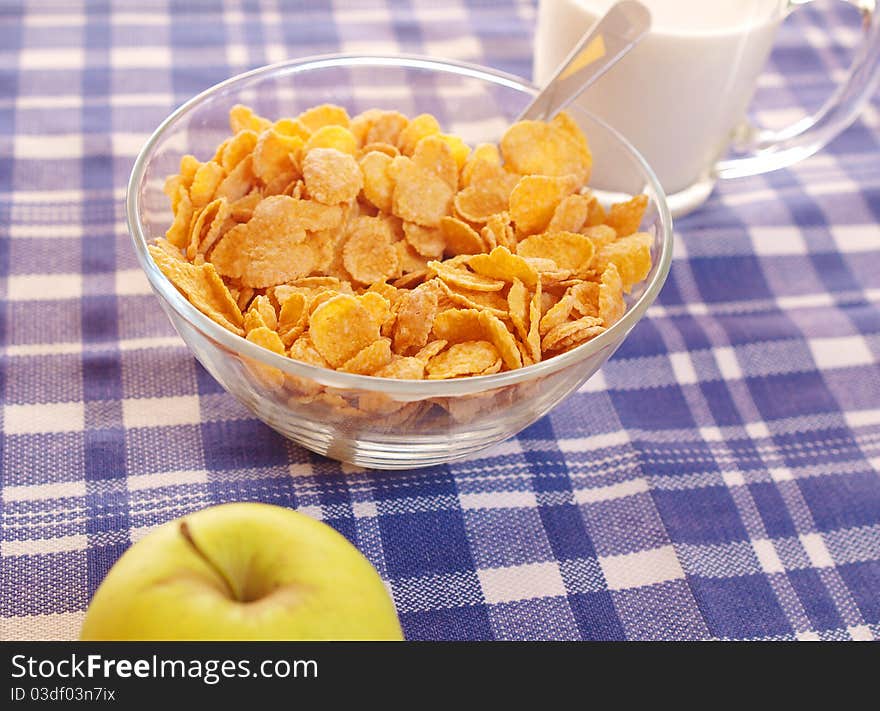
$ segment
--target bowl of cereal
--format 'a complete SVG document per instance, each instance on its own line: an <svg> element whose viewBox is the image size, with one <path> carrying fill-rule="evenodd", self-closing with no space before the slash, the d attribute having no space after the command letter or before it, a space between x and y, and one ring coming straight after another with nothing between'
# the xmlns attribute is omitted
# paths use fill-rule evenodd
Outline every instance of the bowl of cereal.
<svg viewBox="0 0 880 711"><path fill-rule="evenodd" d="M515 120L537 91L522 79L484 67L420 57L335 55L287 61L248 72L217 85L182 105L159 126L135 161L127 193L127 216L136 254L160 305L187 346L214 378L267 425L313 452L368 468L405 469L460 460L516 434L579 388L610 357L657 296L672 259L672 223L662 189L647 163L613 128L577 108L545 122ZM601 146L601 154L590 152L590 136Z"/></svg>

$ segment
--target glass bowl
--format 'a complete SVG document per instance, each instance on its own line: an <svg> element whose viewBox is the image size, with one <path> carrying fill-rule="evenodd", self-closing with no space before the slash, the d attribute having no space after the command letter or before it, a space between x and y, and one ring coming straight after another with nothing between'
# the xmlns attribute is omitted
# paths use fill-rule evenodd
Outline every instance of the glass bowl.
<svg viewBox="0 0 880 711"><path fill-rule="evenodd" d="M602 153L594 155L592 186L604 203L620 199L619 194L647 193L650 201L641 229L653 234L653 266L646 280L633 289L624 317L598 337L566 353L522 369L493 375L434 381L386 379L338 372L295 361L264 349L220 327L192 306L155 266L147 250L148 241L166 232L172 218L169 202L161 188L166 175L177 172L182 155L189 152L205 160L228 134L228 111L235 103L244 103L270 119L295 115L316 104L333 103L344 106L352 115L373 107L398 110L411 117L423 112L435 114L445 131L458 134L470 144L497 140L537 92L535 88L520 78L479 66L412 56L365 56L337 55L293 60L261 68L224 81L183 104L162 123L146 144L134 164L127 195L127 220L138 259L161 306L186 344L211 375L267 425L311 451L367 468L404 469L456 461L517 434L581 386L611 356L656 297L668 273L672 255L672 224L663 191L650 168L631 145L611 128L583 111L571 110L588 137L601 138ZM603 174L602 165L614 166L614 185Z"/></svg>

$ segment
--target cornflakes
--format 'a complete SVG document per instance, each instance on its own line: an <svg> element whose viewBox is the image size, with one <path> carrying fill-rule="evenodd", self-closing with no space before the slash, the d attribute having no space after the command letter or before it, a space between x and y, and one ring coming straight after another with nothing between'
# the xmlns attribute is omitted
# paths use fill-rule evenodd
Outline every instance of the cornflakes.
<svg viewBox="0 0 880 711"><path fill-rule="evenodd" d="M493 216L507 209L508 202L505 196L496 190L487 188L482 185L470 185L455 196L454 203L457 214L470 222L477 223L485 223Z"/></svg>
<svg viewBox="0 0 880 711"><path fill-rule="evenodd" d="M413 162L427 172L437 174L453 191L457 191L459 176L459 168L449 143L445 141L443 136L437 135L430 135L419 141L412 155Z"/></svg>
<svg viewBox="0 0 880 711"><path fill-rule="evenodd" d="M515 278L508 293L508 310L514 326L518 334L523 341L527 341L528 337L529 302L527 289L519 279Z"/></svg>
<svg viewBox="0 0 880 711"><path fill-rule="evenodd" d="M585 236L577 233L569 232L557 232L530 236L517 244L517 254L524 257L531 257L549 259L554 262L557 268L563 270L568 270L575 273L582 273L587 270L594 256L595 248L593 242Z"/></svg>
<svg viewBox="0 0 880 711"><path fill-rule="evenodd" d="M607 264L613 262L619 271L623 284L623 288L626 293L630 292L633 285L643 280L649 272L651 267L651 256L650 249L653 239L648 233L636 233L607 244L600 249L596 256L595 265L596 269L604 269Z"/></svg>
<svg viewBox="0 0 880 711"><path fill-rule="evenodd" d="M225 172L221 166L213 161L209 161L199 167L194 176L189 191L190 200L194 208L202 207L212 200L217 189L225 175Z"/></svg>
<svg viewBox="0 0 880 711"><path fill-rule="evenodd" d="M316 148L332 148L341 152L354 156L358 150L357 142L353 134L347 129L338 125L325 125L313 133L308 139L302 149L303 153L307 155L310 151Z"/></svg>
<svg viewBox="0 0 880 711"><path fill-rule="evenodd" d="M155 263L174 286L198 309L207 316L229 330L239 335L245 335L242 329L243 319L241 311L211 263L198 266L174 258L158 246L151 245L149 250Z"/></svg>
<svg viewBox="0 0 880 711"><path fill-rule="evenodd" d="M579 185L577 177L570 175L558 177L543 175L527 175L520 179L510 195L509 202L510 217L521 234L533 234L544 231L562 199L573 192Z"/></svg>
<svg viewBox="0 0 880 711"><path fill-rule="evenodd" d="M310 365L381 378L436 379L488 375L534 364L597 337L625 314L625 295L650 272L653 235L638 231L649 201L643 194L605 208L586 186L593 164L589 144L574 121L563 113L548 123L528 120L511 125L497 145L485 143L472 149L459 137L444 133L435 117L425 113L410 120L396 111L369 110L351 118L343 107L325 104L272 123L241 104L230 109L231 134L205 163L188 154L181 159L179 172L164 182L175 218L149 250L159 269L195 307L226 329L280 355ZM245 366L264 387L285 391L291 403L313 403L326 408L328 418L381 414L391 427L420 415L421 404L398 402L379 392L349 397L309 379L245 359ZM448 402L453 417L469 417L484 405L476 399L470 406Z"/></svg>
<svg viewBox="0 0 880 711"><path fill-rule="evenodd" d="M279 133L273 127L260 134L253 152L253 173L265 184L269 184L280 176L292 175L296 169L290 157L291 153L296 153L303 145L302 138L295 136L289 136Z"/></svg>
<svg viewBox="0 0 880 711"><path fill-rule="evenodd" d="M324 147L311 149L305 156L302 167L305 186L312 198L327 205L335 205L354 200L363 187L363 175L358 164L353 156L333 148Z"/></svg>
<svg viewBox="0 0 880 711"><path fill-rule="evenodd" d="M584 317L575 321L566 322L555 327L544 336L541 344L543 351L555 351L566 350L578 344L586 341L602 333L605 329L600 318Z"/></svg>
<svg viewBox="0 0 880 711"><path fill-rule="evenodd" d="M285 355L285 348L278 334L267 326L261 326L247 332L245 339L279 355ZM284 374L280 369L265 365L261 363L248 360L246 363L252 374L268 388L274 390L280 390L284 384Z"/></svg>
<svg viewBox="0 0 880 711"><path fill-rule="evenodd" d="M628 201L612 204L604 223L614 229L618 237L626 237L637 231L647 206L648 200L647 196L643 194L635 196Z"/></svg>
<svg viewBox="0 0 880 711"><path fill-rule="evenodd" d="M499 358L499 354L493 344L487 341L465 341L451 346L446 350L433 357L427 364L426 369L429 379L441 379L480 374L494 365Z"/></svg>
<svg viewBox="0 0 880 711"><path fill-rule="evenodd" d="M438 122L435 117L429 114L421 114L412 119L405 128L400 131L397 140L398 147L401 153L408 156L412 156L419 142L424 138L428 136L439 134L441 130Z"/></svg>
<svg viewBox="0 0 880 711"><path fill-rule="evenodd" d="M388 167L393 159L384 153L374 150L365 154L360 160L360 168L363 175L363 192L366 199L379 210L386 213L391 212L392 198L394 184L388 174Z"/></svg>
<svg viewBox="0 0 880 711"><path fill-rule="evenodd" d="M429 271L448 284L474 291L499 291L503 289L505 284L501 279L488 278L477 273L469 271L456 265L451 265L449 261L444 262L432 261L428 263Z"/></svg>
<svg viewBox="0 0 880 711"><path fill-rule="evenodd" d="M625 304L623 298L623 283L615 263L610 261L603 272L600 285L598 287L597 314L606 326L610 326L621 318L625 310Z"/></svg>
<svg viewBox="0 0 880 711"><path fill-rule="evenodd" d="M394 349L397 354L406 355L413 349L420 349L425 346L434 323L437 307L437 294L435 290L419 287L403 294L398 302L397 315L394 334Z"/></svg>
<svg viewBox="0 0 880 711"><path fill-rule="evenodd" d="M439 259L443 254L446 247L446 242L442 228L443 220L450 219L443 217L440 228L432 228L424 227L415 223L403 222L403 229L406 241L420 255L428 259Z"/></svg>
<svg viewBox="0 0 880 711"><path fill-rule="evenodd" d="M532 265L523 258L510 252L507 248L500 246L492 250L490 254L475 255L468 260L468 265L478 274L489 278L511 282L518 277L527 287L534 288L538 278L538 272Z"/></svg>
<svg viewBox="0 0 880 711"><path fill-rule="evenodd" d="M501 153L506 166L517 173L525 175L565 176L573 174L581 185L589 179L592 163L592 157L585 140L582 142L573 137L571 128L537 121L520 121L511 126L502 137L500 144Z"/></svg>
<svg viewBox="0 0 880 711"><path fill-rule="evenodd" d="M361 304L356 297L344 294L339 294L322 303L311 315L309 333L316 350L334 367L340 366L380 337L379 328L367 310Z"/></svg>
<svg viewBox="0 0 880 711"><path fill-rule="evenodd" d="M498 291L477 291L451 286L442 280L438 280L440 287L450 304L456 307L489 311L500 317L505 317L507 313L507 301Z"/></svg>
<svg viewBox="0 0 880 711"><path fill-rule="evenodd" d="M362 349L355 355L339 367L341 371L365 375L371 375L391 362L392 355L390 338L380 338Z"/></svg>
<svg viewBox="0 0 880 711"><path fill-rule="evenodd" d="M233 136L225 146L220 158L220 164L226 172L228 174L246 158L250 157L256 146L258 135L255 131L248 129L243 129Z"/></svg>
<svg viewBox="0 0 880 711"><path fill-rule="evenodd" d="M332 125L336 125L348 128L350 125L350 121L347 111L342 107L330 104L324 104L306 110L297 117L299 122L309 130L315 132L325 126Z"/></svg>
<svg viewBox="0 0 880 711"><path fill-rule="evenodd" d="M547 227L547 232L579 232L586 223L590 212L590 197L577 193L566 196L559 202Z"/></svg>
<svg viewBox="0 0 880 711"><path fill-rule="evenodd" d="M454 190L441 177L417 164L411 159L399 155L388 167L394 183L392 195L392 213L403 220L434 228L449 211L449 206L454 194Z"/></svg>
<svg viewBox="0 0 880 711"><path fill-rule="evenodd" d="M440 230L445 243L445 252L452 256L460 254L479 254L485 251L485 243L480 234L469 225L458 218L446 216L440 220Z"/></svg>
<svg viewBox="0 0 880 711"><path fill-rule="evenodd" d="M483 340L485 335L485 328L480 318L480 311L475 309L449 309L438 314L433 321L433 334L437 339L452 343L467 340Z"/></svg>
<svg viewBox="0 0 880 711"><path fill-rule="evenodd" d="M376 217L359 217L353 230L343 246L343 264L354 281L367 285L380 281L384 281L396 275L398 270L398 252L392 244L392 236L387 223Z"/></svg>

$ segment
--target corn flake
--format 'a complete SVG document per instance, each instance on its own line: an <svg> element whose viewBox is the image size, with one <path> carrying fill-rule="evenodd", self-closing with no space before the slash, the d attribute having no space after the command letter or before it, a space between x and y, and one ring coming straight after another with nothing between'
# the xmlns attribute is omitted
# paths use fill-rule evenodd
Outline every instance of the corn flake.
<svg viewBox="0 0 880 711"><path fill-rule="evenodd" d="M500 279L493 278L469 271L465 268L446 262L432 261L427 264L430 272L448 284L457 287L474 291L501 291L506 283Z"/></svg>
<svg viewBox="0 0 880 711"><path fill-rule="evenodd" d="M359 167L353 156L333 148L314 148L307 153L303 161L303 176L306 188L310 196L319 202L329 205L334 205L355 199L363 186L363 176Z"/></svg>
<svg viewBox="0 0 880 711"><path fill-rule="evenodd" d="M444 340L435 340L429 342L416 353L414 357L425 364L445 348L448 344L448 342Z"/></svg>
<svg viewBox="0 0 880 711"><path fill-rule="evenodd" d="M646 195L642 194L633 197L629 201L613 204L606 218L605 223L616 231L617 237L626 237L637 231L647 207L648 199Z"/></svg>
<svg viewBox="0 0 880 711"><path fill-rule="evenodd" d="M346 110L342 107L331 104L323 104L304 111L296 119L310 131L315 132L325 126L335 125L347 128L350 126L350 119Z"/></svg>
<svg viewBox="0 0 880 711"><path fill-rule="evenodd" d="M480 232L489 250L493 250L498 246L503 246L512 252L516 251L517 242L514 231L510 224L510 217L507 211L490 216L485 225Z"/></svg>
<svg viewBox="0 0 880 711"><path fill-rule="evenodd" d="M439 134L441 130L440 126L435 117L429 114L420 114L409 121L408 125L399 132L397 143L401 153L407 156L412 156L419 142L424 138L428 136Z"/></svg>
<svg viewBox="0 0 880 711"><path fill-rule="evenodd" d="M413 222L428 227L436 227L444 215L448 214L454 191L444 180L435 173L426 170L408 158L401 156L394 159L389 167L395 183L392 195L392 212L405 221Z"/></svg>
<svg viewBox="0 0 880 711"><path fill-rule="evenodd" d="M586 223L590 209L590 197L577 193L564 197L557 206L547 227L547 232L579 232Z"/></svg>
<svg viewBox="0 0 880 711"><path fill-rule="evenodd" d="M617 235L613 228L603 224L594 226L590 226L583 228L582 233L593 242L596 252L598 252L606 245L617 240Z"/></svg>
<svg viewBox="0 0 880 711"><path fill-rule="evenodd" d="M567 350L587 341L599 335L606 330L601 319L593 317L583 317L583 318L558 325L544 336L541 347L545 351L556 351Z"/></svg>
<svg viewBox="0 0 880 711"><path fill-rule="evenodd" d="M406 241L399 241L394 243L397 253L401 273L406 276L413 274L417 276L414 280L403 282L407 284L416 285L423 279L417 275L425 275L429 259L418 252Z"/></svg>
<svg viewBox="0 0 880 711"><path fill-rule="evenodd" d="M246 359L245 364L253 375L267 388L273 390L279 390L283 388L285 380L285 374L279 369ZM261 326L247 332L246 340L282 356L286 354L284 346L280 338L276 332L265 326Z"/></svg>
<svg viewBox="0 0 880 711"><path fill-rule="evenodd" d="M253 161L252 156L248 155L238 163L223 179L218 186L214 194L216 198L225 198L232 204L243 198L251 192L255 185L256 177L253 171Z"/></svg>
<svg viewBox="0 0 880 711"><path fill-rule="evenodd" d="M299 138L306 142L313 132L296 118L283 118L275 122L272 126L273 130L282 135Z"/></svg>
<svg viewBox="0 0 880 711"><path fill-rule="evenodd" d="M286 296L281 304L277 319L277 330L285 346L290 347L293 342L301 336L307 326L308 312L308 299L303 291L295 291Z"/></svg>
<svg viewBox="0 0 880 711"><path fill-rule="evenodd" d="M480 318L480 311L476 309L449 309L436 314L433 325L433 334L436 339L452 343L468 340L485 340L485 327Z"/></svg>
<svg viewBox="0 0 880 711"><path fill-rule="evenodd" d="M569 288L568 293L572 301L572 308L582 316L591 316L595 317L600 315L600 285L591 281L578 281Z"/></svg>
<svg viewBox="0 0 880 711"><path fill-rule="evenodd" d="M493 344L487 341L467 341L453 344L449 349L438 354L429 361L426 368L428 379L440 379L479 374L483 371L493 366L499 358L499 354Z"/></svg>
<svg viewBox="0 0 880 711"><path fill-rule="evenodd" d="M362 349L354 356L340 366L338 370L364 375L371 375L390 363L392 358L390 339L386 338L380 338Z"/></svg>
<svg viewBox="0 0 880 711"><path fill-rule="evenodd" d="M407 355L410 351L420 349L425 346L433 327L437 310L437 292L425 286L417 288L403 294L397 305L397 317L395 326L393 343L395 352L402 355Z"/></svg>
<svg viewBox="0 0 880 711"><path fill-rule="evenodd" d="M439 259L443 254L446 244L442 228L443 220L440 228L431 228L408 222L403 222L403 229L406 241L418 254L427 259Z"/></svg>
<svg viewBox="0 0 880 711"><path fill-rule="evenodd" d="M355 156L358 149L357 140L350 130L339 125L325 125L314 132L306 141L302 149L303 153L307 154L312 150L316 148L332 148L340 152Z"/></svg>
<svg viewBox="0 0 880 711"><path fill-rule="evenodd" d="M594 256L595 248L593 242L585 236L577 233L569 232L556 232L531 236L517 244L517 254L526 258L530 257L548 259L555 263L557 269L576 273L585 272L589 267Z"/></svg>
<svg viewBox="0 0 880 711"><path fill-rule="evenodd" d="M357 297L361 303L368 311L375 322L381 327L395 317L389 299L377 292L369 290Z"/></svg>
<svg viewBox="0 0 880 711"><path fill-rule="evenodd" d="M572 175L555 177L543 175L526 175L520 179L510 195L509 202L510 217L520 233L531 234L542 232L548 225L562 199L572 193L579 185L578 179Z"/></svg>
<svg viewBox="0 0 880 711"><path fill-rule="evenodd" d="M312 341L310 334L304 334L296 339L289 348L288 355L294 359L312 365L323 367L329 367L329 363L319 352Z"/></svg>
<svg viewBox="0 0 880 711"><path fill-rule="evenodd" d="M394 158L401 155L401 151L395 146L391 144L379 142L367 144L359 148L358 155L359 159L371 152L379 152L384 154L391 158Z"/></svg>
<svg viewBox="0 0 880 711"><path fill-rule="evenodd" d="M271 124L268 120L257 115L248 107L237 103L230 111L230 127L233 133L236 134L244 130L250 130L259 133L271 126Z"/></svg>
<svg viewBox="0 0 880 711"><path fill-rule="evenodd" d="M193 208L197 208L205 206L212 200L217 189L226 174L221 166L213 161L209 161L199 167L194 176L189 192L190 198Z"/></svg>
<svg viewBox="0 0 880 711"><path fill-rule="evenodd" d="M365 198L380 211L387 213L391 211L394 183L388 174L388 167L393 159L384 153L374 150L365 154L360 160L359 165L363 175L363 193Z"/></svg>
<svg viewBox="0 0 880 711"><path fill-rule="evenodd" d="M528 337L529 301L529 295L527 289L519 279L515 278L507 295L508 310L511 320L518 334L523 341L527 341Z"/></svg>
<svg viewBox="0 0 880 711"><path fill-rule="evenodd" d="M401 113L394 111L381 111L375 117L370 127L365 136L364 144L379 142L397 145L400 133L405 129L408 124L408 119Z"/></svg>
<svg viewBox="0 0 880 711"><path fill-rule="evenodd" d="M486 223L491 217L508 209L508 202L504 193L492 188L488 188L481 184L473 184L456 194L454 201L455 210L461 217L470 222L479 224Z"/></svg>
<svg viewBox="0 0 880 711"><path fill-rule="evenodd" d="M154 262L174 286L198 309L207 316L228 330L239 335L244 335L242 313L232 296L213 266L208 263L197 266L173 257L160 247L150 245L149 250Z"/></svg>
<svg viewBox="0 0 880 711"><path fill-rule="evenodd" d="M165 236L169 243L177 247L182 248L186 246L189 239L189 227L193 214L193 207L187 191L185 187L179 186L177 190L177 201L174 210L174 219Z"/></svg>
<svg viewBox="0 0 880 711"><path fill-rule="evenodd" d="M602 247L597 254L594 265L597 270L604 270L608 263L614 263L621 277L624 291L629 294L633 285L643 280L651 270L651 247L653 243L653 237L647 233L636 233L629 236L621 238Z"/></svg>
<svg viewBox="0 0 880 711"><path fill-rule="evenodd" d="M609 262L602 274L601 282L598 288L597 316L601 318L605 326L609 327L621 318L625 311L625 305L623 297L623 282L614 262Z"/></svg>
<svg viewBox="0 0 880 711"><path fill-rule="evenodd" d="M500 149L506 165L515 172L525 175L534 174L552 176L574 175L581 185L588 180L592 165L592 157L585 140L579 140L572 135L569 126L564 127L559 124L549 124L538 121L521 121L512 125L501 138Z"/></svg>
<svg viewBox="0 0 880 711"><path fill-rule="evenodd" d="M395 277L399 268L398 253L392 242L392 237L388 224L379 218L369 217L359 217L343 248L343 265L355 282L365 285Z"/></svg>
<svg viewBox="0 0 880 711"><path fill-rule="evenodd" d="M479 233L466 223L454 217L447 216L440 219L440 230L445 246L445 252L450 255L467 254L478 254L486 251L486 244Z"/></svg>
<svg viewBox="0 0 880 711"><path fill-rule="evenodd" d="M337 368L355 355L362 349L380 338L379 327L373 319L369 311L355 297L343 294L339 294L320 304L311 315L310 320L309 334L316 349L333 367Z"/></svg>
<svg viewBox="0 0 880 711"><path fill-rule="evenodd" d="M512 283L514 279L520 279L528 289L534 288L538 278L538 271L521 256L513 254L505 247L499 246L487 255L483 254L471 256L466 263L477 274L492 280L500 280Z"/></svg>
<svg viewBox="0 0 880 711"><path fill-rule="evenodd" d="M258 135L255 131L248 129L244 129L238 133L227 142L222 153L219 161L224 170L228 173L232 171L241 161L250 156L255 148L258 139Z"/></svg>
<svg viewBox="0 0 880 711"><path fill-rule="evenodd" d="M254 175L267 185L274 181L285 180L284 185L275 192L279 192L290 181L287 176L296 177L299 171L290 156L297 153L303 145L302 138L295 136L288 136L280 133L273 128L264 131L259 135L252 155Z"/></svg>
<svg viewBox="0 0 880 711"><path fill-rule="evenodd" d="M588 142L572 117L562 112L550 122L522 121L509 127L498 145L481 143L473 151L459 137L443 133L437 119L426 113L409 120L399 112L371 109L351 118L343 107L326 104L272 123L241 104L230 110L231 133L204 164L191 154L182 157L179 171L164 184L174 217L164 237L156 239L149 249L159 269L192 304L223 327L271 351L314 366L379 377L409 379L481 376L528 366L592 339L621 318L627 308L624 296L650 272L653 236L637 232L649 201L643 194L605 208L585 185L593 164ZM314 406L330 421L379 415L389 429L409 423L437 403L457 421L467 420L487 407L503 405L497 397L443 398L421 403L402 403L382 393L351 394L244 359L255 380L268 389L284 390L291 407Z"/></svg>
<svg viewBox="0 0 880 711"><path fill-rule="evenodd" d="M391 362L373 374L377 377L411 380L421 379L424 377L425 363L420 359L413 357L409 357L393 356Z"/></svg>
<svg viewBox="0 0 880 711"><path fill-rule="evenodd" d="M458 187L458 177L459 169L449 143L445 141L443 136L437 135L430 135L419 141L412 155L412 162L427 172L435 174L439 177L455 192Z"/></svg>
<svg viewBox="0 0 880 711"><path fill-rule="evenodd" d="M536 288L529 306L529 329L526 343L532 359L536 364L542 360L541 345L540 322L543 313L542 309L543 299L542 283L539 278L536 284Z"/></svg>
<svg viewBox="0 0 880 711"><path fill-rule="evenodd" d="M500 292L476 291L451 286L438 278L440 287L451 305L458 308L485 310L489 311L500 317L505 317L507 313L507 302Z"/></svg>
<svg viewBox="0 0 880 711"><path fill-rule="evenodd" d="M522 367L522 360L514 337L503 321L493 314L485 310L480 312L480 321L489 339L494 345L505 365L510 369L516 369Z"/></svg>

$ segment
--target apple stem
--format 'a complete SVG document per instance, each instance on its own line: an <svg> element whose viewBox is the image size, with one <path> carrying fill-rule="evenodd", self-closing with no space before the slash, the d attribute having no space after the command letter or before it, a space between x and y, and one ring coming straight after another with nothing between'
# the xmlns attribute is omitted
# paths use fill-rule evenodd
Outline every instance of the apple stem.
<svg viewBox="0 0 880 711"><path fill-rule="evenodd" d="M193 550L210 568L216 572L226 587L231 598L238 601L242 601L240 597L236 592L230 581L226 575L207 555L198 545L194 539L191 530L185 520L180 523L179 529L182 536L187 543L191 546Z"/></svg>

